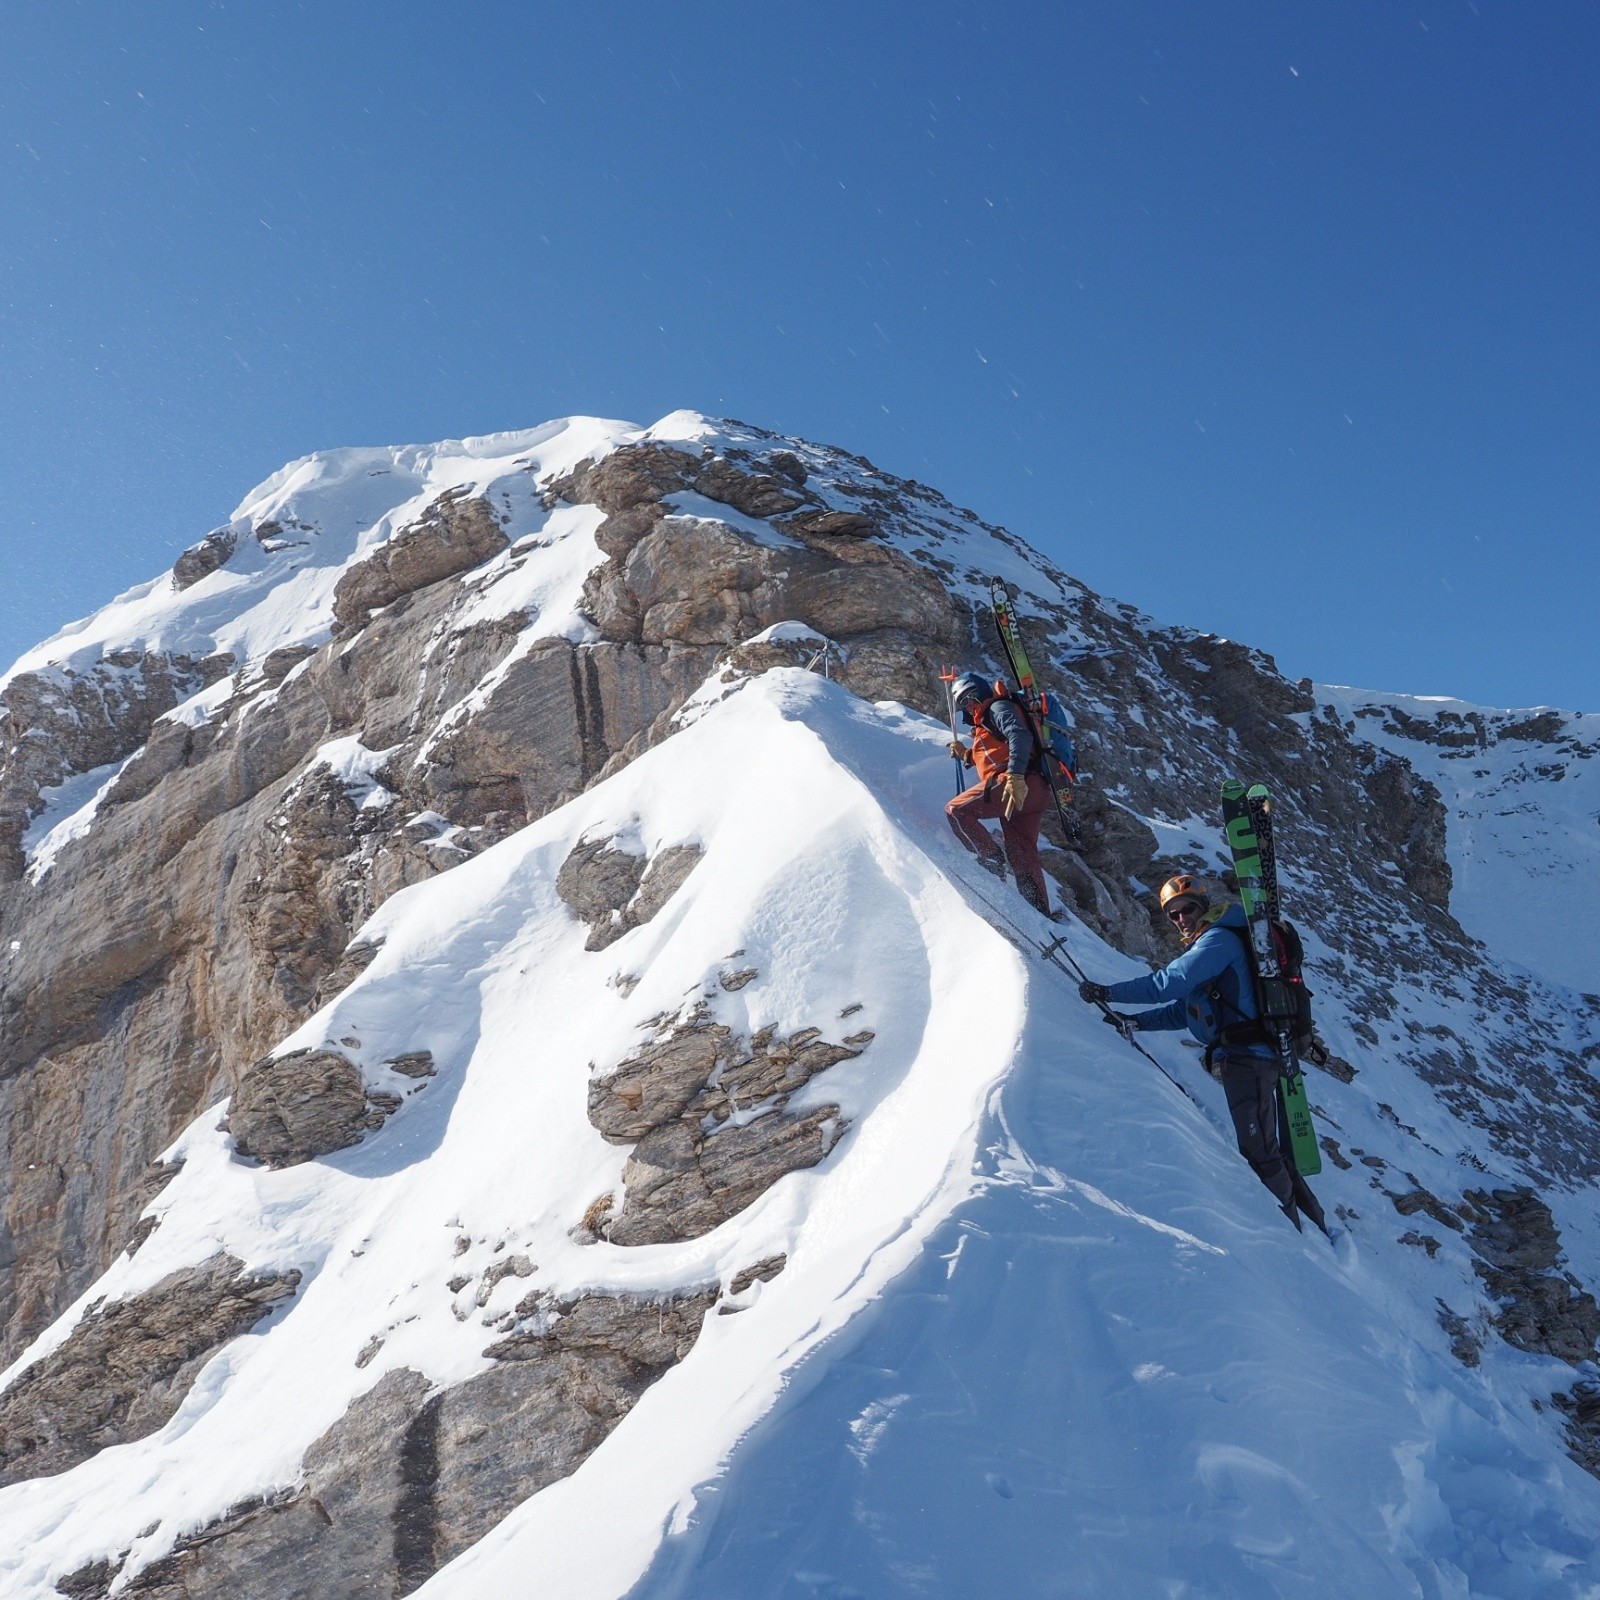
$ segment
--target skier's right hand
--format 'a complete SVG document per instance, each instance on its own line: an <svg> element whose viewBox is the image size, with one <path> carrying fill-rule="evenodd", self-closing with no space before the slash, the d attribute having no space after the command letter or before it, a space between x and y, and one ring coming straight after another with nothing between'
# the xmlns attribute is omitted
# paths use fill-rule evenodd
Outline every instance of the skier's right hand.
<svg viewBox="0 0 1600 1600"><path fill-rule="evenodd" d="M1108 1010L1103 1013L1103 1020L1115 1028L1126 1039L1131 1041L1136 1028L1135 1019L1131 1016Z"/></svg>

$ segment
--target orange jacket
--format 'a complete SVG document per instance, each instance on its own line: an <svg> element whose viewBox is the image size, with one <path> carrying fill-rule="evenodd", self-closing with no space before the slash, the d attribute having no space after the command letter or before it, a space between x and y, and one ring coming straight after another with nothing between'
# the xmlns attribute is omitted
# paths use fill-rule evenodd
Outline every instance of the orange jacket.
<svg viewBox="0 0 1600 1600"><path fill-rule="evenodd" d="M1011 748L1007 738L993 729L987 719L991 707L1003 699L1016 710L1020 730L1026 734L1029 754L1020 771L1026 774L1040 771L1039 747L1023 710L1010 695L995 695L984 701L969 717L973 728L972 762L980 779L985 785L1005 774L1010 766Z"/></svg>
<svg viewBox="0 0 1600 1600"><path fill-rule="evenodd" d="M973 741L972 748L973 762L980 780L986 784L1005 773L1009 757L1008 742L990 729L984 719L990 705L994 703L992 698L977 709L973 721Z"/></svg>

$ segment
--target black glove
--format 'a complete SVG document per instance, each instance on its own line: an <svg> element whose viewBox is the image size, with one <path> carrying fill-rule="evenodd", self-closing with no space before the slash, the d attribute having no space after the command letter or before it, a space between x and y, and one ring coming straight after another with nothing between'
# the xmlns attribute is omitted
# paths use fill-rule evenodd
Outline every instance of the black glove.
<svg viewBox="0 0 1600 1600"><path fill-rule="evenodd" d="M1109 989L1104 985L1085 980L1079 987L1080 998L1089 1004L1101 1004L1109 998Z"/></svg>
<svg viewBox="0 0 1600 1600"><path fill-rule="evenodd" d="M1135 1019L1130 1016L1109 1011L1103 1012L1103 1020L1115 1027L1124 1038L1131 1040L1136 1028Z"/></svg>

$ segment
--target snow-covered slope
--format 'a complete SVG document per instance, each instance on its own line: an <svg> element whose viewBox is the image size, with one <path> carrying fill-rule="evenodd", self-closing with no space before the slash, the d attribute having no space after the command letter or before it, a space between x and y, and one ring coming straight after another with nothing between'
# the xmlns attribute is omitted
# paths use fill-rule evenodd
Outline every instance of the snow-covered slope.
<svg viewBox="0 0 1600 1600"><path fill-rule="evenodd" d="M139 880L224 826L233 788L263 798L191 871L217 939L228 883L270 954L312 943L291 912L332 880L343 920L272 1058L353 1063L364 1140L277 1168L244 1160L246 1088L204 1110L168 1150L154 1226L0 1375L0 1466L17 1454L9 1402L106 1317L221 1257L284 1289L275 1311L201 1360L171 1420L0 1489L0 1593L42 1600L70 1573L78 1596L301 1593L294 1517L394 1550L400 1591L443 1597L1036 1595L1600 1595L1600 1482L1573 1461L1566 1419L1594 1371L1583 1282L1600 1278L1594 1139L1571 1087L1600 1052L1592 942L1549 938L1595 863L1594 723L1288 685L1264 657L1101 600L1001 530L841 453L680 412L651 429L581 419L455 445L311 456L249 495L207 562L132 592L19 661L0 689L69 688L162 661L228 660L122 742L35 770L15 912L45 945L59 901L109 885L158 924L187 885L156 879L149 911L113 870ZM1264 772L1281 795L1287 893L1305 934L1321 1029L1347 1069L1311 1082L1329 1165L1314 1185L1342 1226L1338 1245L1293 1233L1236 1153L1220 1091L1178 1038L1150 1040L1170 1079L1104 1027L1038 945L1054 934L1095 978L1131 975L1162 949L1145 907L1152 873L1218 867L1216 775ZM1079 851L1051 858L1071 914L1052 927L971 864L946 827L947 729L908 707L931 650L985 657L977 604L992 573L1014 585L1040 663L1067 691L1090 767ZM436 1503L484 1481L443 1472L444 1447L509 1455L539 1440L437 1405L556 1347L589 1305L628 1305L690 1331L568 1460L468 1539ZM708 1107L741 1052L826 1050L830 1062L795 1088L706 1111L698 1135L792 1124L815 1150L722 1219L623 1243L630 1208L672 1165L621 1116L682 1064L627 1075L644 1053L720 1029L737 1044L702 1081ZM490 507L506 547L387 604L352 610L348 595L456 490ZM298 969L214 958L202 939L184 974L224 1032L238 991L292 989ZM591 904L581 874L618 858L680 867L667 896ZM323 1480L383 1478L382 1427L404 1443L378 1508L322 1504ZM50 1045L14 974L53 971L19 941L0 1025ZM1505 1232L1503 1211L1536 1182L1561 1241ZM101 1045L120 1076L172 1035L110 1032ZM180 957L150 934L151 965L123 975L107 1017ZM567 723L535 719L570 692L580 749L552 778ZM614 481L585 483L581 464L632 452ZM377 829L390 853L384 899L370 889ZM40 1120L0 1082L7 1127ZM513 777L539 800L507 822ZM114 929L106 963L138 941Z"/></svg>
<svg viewBox="0 0 1600 1600"><path fill-rule="evenodd" d="M868 708L817 676L789 671L751 682L609 782L449 875L393 898L368 932L387 941L368 973L283 1047L346 1041L372 1073L398 1051L430 1048L440 1070L374 1145L278 1174L239 1165L210 1115L188 1133L151 1242L98 1283L93 1296L126 1297L219 1245L257 1268L299 1268L306 1277L291 1308L217 1358L168 1427L61 1475L0 1492L6 1593L49 1595L48 1579L114 1547L140 1565L244 1498L293 1484L306 1447L386 1371L406 1365L445 1385L484 1368L483 1341L530 1286L509 1274L480 1306L473 1292L497 1254L526 1256L538 1288L648 1292L724 1282L749 1262L785 1252L789 1266L737 1317L710 1316L698 1343L584 1464L433 1579L423 1594L619 1596L646 1572L664 1527L683 1526L640 1593L709 1595L1039 1592L1068 1566L1067 1593L1580 1593L1599 1578L1600 1490L1507 1395L1539 1392L1545 1364L1506 1351L1474 1373L1457 1365L1426 1297L1344 1244L1293 1235L1232 1150L1213 1088L1176 1043L1162 1052L1198 1107L1100 1026L1048 967L1029 965L990 919L1032 917L970 872L939 815L948 773L939 726L891 707ZM652 1020L704 997L703 974L736 964L760 977L706 999L735 1028L826 1026L844 1011L877 1036L820 1081L851 1123L834 1161L784 1181L738 1219L689 1244L628 1249L569 1237L590 1201L617 1185L623 1156L587 1123L581 1092L592 1066L620 1060ZM657 920L594 954L552 888L557 864L583 835L630 833L649 850L696 840L706 855ZM1100 977L1131 970L1079 928L1070 947ZM706 768L746 776L710 789L691 780ZM71 1329L71 1315L29 1354L35 1361Z"/></svg>
<svg viewBox="0 0 1600 1600"><path fill-rule="evenodd" d="M1348 721L1354 735L1403 757L1439 789L1450 812L1449 854L1453 875L1451 908L1466 930L1543 977L1591 993L1600 991L1600 954L1586 932L1600 879L1600 714L1571 715L1545 708L1506 712L1457 701L1324 688L1318 698Z"/></svg>
<svg viewBox="0 0 1600 1600"><path fill-rule="evenodd" d="M168 573L130 590L82 621L66 627L20 658L0 678L0 690L18 674L92 665L111 653L153 650L199 656L228 651L241 664L261 661L273 651L326 641L333 621L333 596L339 577L413 521L441 494L451 490L490 497L513 543L542 528L546 518L538 503L538 479L568 470L584 458L643 438L692 441L707 427L694 413L676 413L651 429L593 418L562 419L536 428L423 446L340 449L318 452L288 464L247 494L228 522L207 537L231 552L225 563L179 591ZM565 596L570 627L576 591ZM511 610L525 597L502 596Z"/></svg>
<svg viewBox="0 0 1600 1600"><path fill-rule="evenodd" d="M926 793L944 766L935 731L800 673L752 686L598 789L450 874L390 900L365 934L385 943L378 961L283 1049L344 1042L374 1078L399 1053L429 1049L439 1072L398 1113L383 1142L277 1174L240 1165L211 1114L171 1152L185 1167L162 1197L160 1228L84 1299L125 1298L221 1247L257 1269L298 1269L305 1275L292 1309L228 1349L161 1434L102 1454L66 1475L0 1492L5 1593L49 1594L48 1579L115 1546L143 1563L241 1500L294 1483L305 1449L388 1370L407 1366L447 1385L488 1366L482 1347L529 1289L653 1292L725 1282L750 1263L787 1253L788 1267L741 1317L713 1318L689 1360L643 1402L620 1465L603 1451L555 1496L588 1529L620 1492L633 1509L602 1553L587 1532L552 1557L564 1592L617 1592L645 1565L659 1521L773 1400L787 1367L877 1294L969 1183L978 1110L1015 1052L1026 985L1018 955L975 916L925 853L926 815L910 828L873 795ZM583 1092L592 1069L617 1063L667 1014L689 1013L701 1001L736 1030L876 1034L857 1059L836 1065L806 1092L840 1105L850 1131L825 1171L791 1175L731 1224L687 1244L626 1248L569 1237L596 1196L618 1188L625 1154L590 1126ZM584 951L584 929L555 895L556 869L582 835L634 838L649 851L695 841L706 855L658 918L598 953ZM498 1255L532 1262L531 1275L508 1274L481 1305L474 1293ZM756 978L731 992L705 986L706 974L755 968ZM36 1362L72 1331L70 1313L25 1358ZM739 782L709 789L693 780L703 770L744 772ZM355 1358L376 1337L384 1347L364 1368ZM465 1273L473 1286L452 1296L446 1281Z"/></svg>
<svg viewBox="0 0 1600 1600"><path fill-rule="evenodd" d="M90 616L59 631L0 673L0 693L24 676L63 693L76 677L90 672L102 682L132 675L151 657L218 663L218 670L165 715L198 726L241 692L262 690L262 667L275 657L291 662L330 639L340 581L416 522L443 494L484 498L510 547L474 575L477 591L465 625L524 614L527 639L594 637L593 625L578 610L582 582L601 556L591 537L601 515L592 508L542 506L541 486L582 461L643 440L689 444L714 431L699 415L681 411L648 428L595 418L560 419L537 428L423 446L335 449L292 461L246 495L230 520L193 549L210 555L183 584L167 573L126 592ZM129 757L118 758L46 785L20 841L32 876L42 878L63 846L88 832L102 800Z"/></svg>

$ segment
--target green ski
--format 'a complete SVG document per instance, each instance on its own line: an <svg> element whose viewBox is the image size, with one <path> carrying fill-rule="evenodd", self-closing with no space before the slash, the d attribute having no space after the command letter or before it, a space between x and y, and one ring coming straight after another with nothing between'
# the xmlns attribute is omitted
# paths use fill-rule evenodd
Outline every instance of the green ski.
<svg viewBox="0 0 1600 1600"><path fill-rule="evenodd" d="M1221 786L1224 824L1242 905L1249 925L1249 940L1261 1020L1274 1042L1280 1061L1280 1088L1295 1167L1302 1176L1316 1175L1322 1167L1315 1127L1291 1034L1296 1012L1295 996L1281 970L1275 928L1280 912L1270 794L1263 783L1248 788L1231 778Z"/></svg>

